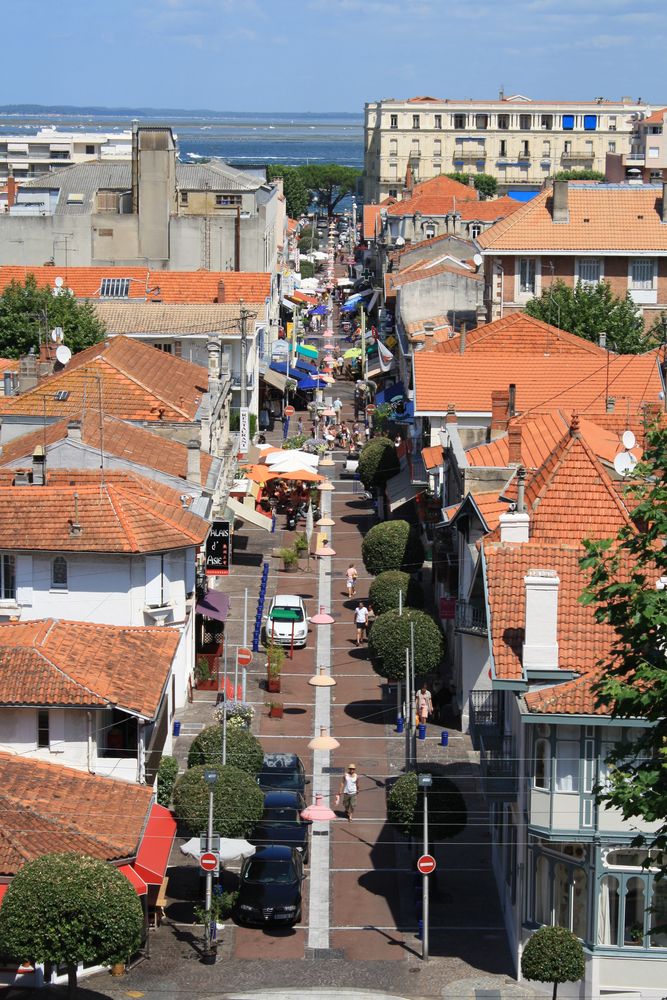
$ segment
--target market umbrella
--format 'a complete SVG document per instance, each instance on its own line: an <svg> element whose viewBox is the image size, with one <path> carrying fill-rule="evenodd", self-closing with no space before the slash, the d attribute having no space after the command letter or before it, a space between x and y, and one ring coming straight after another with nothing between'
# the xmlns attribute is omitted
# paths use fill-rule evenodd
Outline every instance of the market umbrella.
<svg viewBox="0 0 667 1000"><path fill-rule="evenodd" d="M267 456L267 465L272 466L283 463L288 460L294 461L297 460L304 466L316 468L318 460L317 456L304 452L299 449L279 449Z"/></svg>
<svg viewBox="0 0 667 1000"><path fill-rule="evenodd" d="M282 470L276 473L273 477L292 481L299 481L315 483L320 483L324 481L323 477L310 470L305 468L301 468L290 471Z"/></svg>
<svg viewBox="0 0 667 1000"><path fill-rule="evenodd" d="M279 477L268 465L261 464L248 466L242 469L243 474L247 479L260 484L268 482Z"/></svg>
<svg viewBox="0 0 667 1000"><path fill-rule="evenodd" d="M250 857L254 855L256 851L256 847L244 839L223 838L223 836L220 840L219 852L220 860L223 864ZM180 850L184 855L199 858L202 854L200 841L200 837L193 837L180 846Z"/></svg>
<svg viewBox="0 0 667 1000"><path fill-rule="evenodd" d="M345 351L343 355L344 359L348 359L355 358L360 356L362 352L360 348L351 348Z"/></svg>

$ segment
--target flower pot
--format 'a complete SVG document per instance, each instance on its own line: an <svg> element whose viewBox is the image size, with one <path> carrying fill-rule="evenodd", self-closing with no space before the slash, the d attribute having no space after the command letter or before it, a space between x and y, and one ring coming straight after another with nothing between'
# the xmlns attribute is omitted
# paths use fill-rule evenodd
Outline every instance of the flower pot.
<svg viewBox="0 0 667 1000"><path fill-rule="evenodd" d="M125 963L114 963L111 967L111 975L115 977L119 977L125 974Z"/></svg>
<svg viewBox="0 0 667 1000"><path fill-rule="evenodd" d="M197 690L218 691L218 682L216 677L215 679L201 680L196 680L195 685Z"/></svg>
<svg viewBox="0 0 667 1000"><path fill-rule="evenodd" d="M272 718L279 719L283 718L284 709L283 705L270 705L269 717Z"/></svg>
<svg viewBox="0 0 667 1000"><path fill-rule="evenodd" d="M281 689L281 680L280 675L276 676L268 676L267 681L267 688L268 692L273 693L280 693Z"/></svg>
<svg viewBox="0 0 667 1000"><path fill-rule="evenodd" d="M209 951L205 951L202 955L202 964L207 965L215 965L217 960L217 950L214 945Z"/></svg>

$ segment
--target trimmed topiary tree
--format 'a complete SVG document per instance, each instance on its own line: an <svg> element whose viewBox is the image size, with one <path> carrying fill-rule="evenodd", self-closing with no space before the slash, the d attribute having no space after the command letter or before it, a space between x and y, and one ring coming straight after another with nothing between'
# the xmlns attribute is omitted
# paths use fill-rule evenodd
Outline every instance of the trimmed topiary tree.
<svg viewBox="0 0 667 1000"><path fill-rule="evenodd" d="M570 931L560 926L543 926L534 933L525 946L521 960L522 975L528 980L553 984L553 1000L556 1000L558 983L577 982L582 979L585 973L585 963L583 947L580 940Z"/></svg>
<svg viewBox="0 0 667 1000"><path fill-rule="evenodd" d="M176 779L178 775L178 762L176 758L168 755L163 755L160 761L157 772L157 800L160 805L169 808Z"/></svg>
<svg viewBox="0 0 667 1000"><path fill-rule="evenodd" d="M264 796L253 776L231 765L217 767L218 778L214 786L214 829L224 837L235 838L246 838L262 817ZM192 835L203 834L207 830L209 787L204 778L205 766L196 766L188 769L179 779L174 790L174 810L178 818Z"/></svg>
<svg viewBox="0 0 667 1000"><path fill-rule="evenodd" d="M227 725L226 759L228 764L254 776L261 770L264 753L258 739L250 731ZM221 766L222 756L222 725L213 725L202 730L194 739L188 754L188 768L203 765L210 767Z"/></svg>
<svg viewBox="0 0 667 1000"><path fill-rule="evenodd" d="M77 982L77 965L81 962L110 965L127 962L140 945L143 927L142 905L133 887L117 868L102 860L75 853L44 855L24 865L10 883L0 911L0 942L3 955L18 962L30 960L42 963L48 962L67 967L69 991L72 996Z"/></svg>
<svg viewBox="0 0 667 1000"><path fill-rule="evenodd" d="M377 616L399 607L399 593L402 593L402 604L404 608L409 607L423 607L423 592L419 583L407 573L399 570L389 570L379 574L373 581L369 590L369 600Z"/></svg>
<svg viewBox="0 0 667 1000"><path fill-rule="evenodd" d="M362 541L362 557L366 570L374 576L390 570L401 570L413 573L421 568L424 558L424 551L421 541L416 533L405 520L392 520L375 525L368 532Z"/></svg>
<svg viewBox="0 0 667 1000"><path fill-rule="evenodd" d="M359 458L358 470L361 481L367 490L377 487L383 487L389 479L400 471L400 463L394 444L388 438L380 437L371 440L362 448Z"/></svg>
<svg viewBox="0 0 667 1000"><path fill-rule="evenodd" d="M435 774L431 789L428 794L429 820L429 838L435 840L450 839L463 831L467 823L467 811L464 798L455 784L448 778ZM423 837L423 795L418 786L417 773L411 772L399 777L392 786L387 799L387 814L389 822L398 827L406 836Z"/></svg>
<svg viewBox="0 0 667 1000"><path fill-rule="evenodd" d="M444 652L444 641L441 631L432 617L423 611L407 608L401 616L396 608L377 617L369 634L368 647L373 666L377 673L389 680L402 680L405 676L406 649L410 649L411 639L411 622L414 626L415 671L417 676L435 671L440 665Z"/></svg>

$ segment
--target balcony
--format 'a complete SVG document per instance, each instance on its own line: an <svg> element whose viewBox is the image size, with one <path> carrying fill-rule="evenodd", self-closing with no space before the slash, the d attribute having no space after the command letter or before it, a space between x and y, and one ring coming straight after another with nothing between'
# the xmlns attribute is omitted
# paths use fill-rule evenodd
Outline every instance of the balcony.
<svg viewBox="0 0 667 1000"><path fill-rule="evenodd" d="M493 800L510 801L516 798L517 793L518 777L517 759L511 736L499 736L490 732L480 736L480 767L483 793L486 798Z"/></svg>
<svg viewBox="0 0 667 1000"><path fill-rule="evenodd" d="M476 149L465 148L467 149L458 150L454 153L453 158L454 163L478 162L482 162L486 160L486 152L484 148Z"/></svg>
<svg viewBox="0 0 667 1000"><path fill-rule="evenodd" d="M472 604L465 601L457 601L456 609L455 628L456 632L462 632L485 637L488 633L486 614L484 607Z"/></svg>
<svg viewBox="0 0 667 1000"><path fill-rule="evenodd" d="M486 689L470 690L469 701L470 729L474 745L478 750L481 736L487 734L499 736L503 727L504 709L504 702L503 693Z"/></svg>
<svg viewBox="0 0 667 1000"><path fill-rule="evenodd" d="M577 148L566 151L561 154L561 162L566 163L580 161L588 161L592 162L595 158L593 150L588 150Z"/></svg>

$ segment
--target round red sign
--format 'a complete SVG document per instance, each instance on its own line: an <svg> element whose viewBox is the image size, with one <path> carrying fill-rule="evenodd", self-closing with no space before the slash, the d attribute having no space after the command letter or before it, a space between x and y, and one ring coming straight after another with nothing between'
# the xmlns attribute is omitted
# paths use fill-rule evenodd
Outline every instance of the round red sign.
<svg viewBox="0 0 667 1000"><path fill-rule="evenodd" d="M200 857L200 865L203 870L208 872L215 871L218 866L218 859L216 854L212 852L205 852Z"/></svg>
<svg viewBox="0 0 667 1000"><path fill-rule="evenodd" d="M433 856L426 854L428 855L423 855L418 859L417 866L418 871L423 875L428 875L434 872L436 868L436 862Z"/></svg>
<svg viewBox="0 0 667 1000"><path fill-rule="evenodd" d="M237 651L237 662L240 667L248 667L252 661L253 657L252 651L246 647L239 647Z"/></svg>
<svg viewBox="0 0 667 1000"><path fill-rule="evenodd" d="M290 405L289 405L284 408L284 415L288 417L292 417L294 415L295 411L294 407Z"/></svg>
<svg viewBox="0 0 667 1000"><path fill-rule="evenodd" d="M374 412L375 412L376 408L375 404L370 404L366 406L366 413L370 415Z"/></svg>

